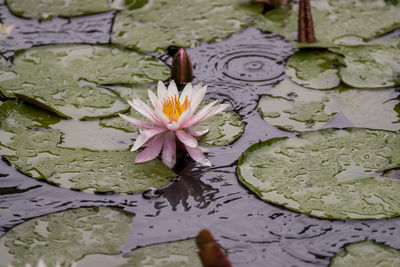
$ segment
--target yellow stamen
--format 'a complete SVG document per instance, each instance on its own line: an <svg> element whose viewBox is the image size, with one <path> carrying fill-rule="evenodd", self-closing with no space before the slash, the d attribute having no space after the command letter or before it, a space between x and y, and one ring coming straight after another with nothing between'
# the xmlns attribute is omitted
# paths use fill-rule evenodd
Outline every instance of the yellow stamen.
<svg viewBox="0 0 400 267"><path fill-rule="evenodd" d="M182 113L190 107L190 101L186 95L184 102L181 104L178 97L176 96L170 97L166 98L162 104L163 108L162 110L164 114L168 117L170 122L177 122Z"/></svg>

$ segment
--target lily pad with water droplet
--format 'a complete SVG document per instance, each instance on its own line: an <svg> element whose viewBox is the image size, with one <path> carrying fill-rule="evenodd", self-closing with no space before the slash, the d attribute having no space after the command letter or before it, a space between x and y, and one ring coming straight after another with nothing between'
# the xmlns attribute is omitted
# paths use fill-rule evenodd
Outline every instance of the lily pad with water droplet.
<svg viewBox="0 0 400 267"><path fill-rule="evenodd" d="M344 37L353 36L370 39L391 31L400 26L400 3L392 1L378 0L311 0L311 5L316 37L319 42L333 42ZM298 1L293 3L277 8L257 17L254 24L259 29L283 35L290 40L297 40L298 20Z"/></svg>
<svg viewBox="0 0 400 267"><path fill-rule="evenodd" d="M340 83L340 79L337 74L337 67L340 64L335 53L321 50L306 50L297 52L290 57L286 65L286 73L289 78L296 83L305 87L316 89L331 89L337 87Z"/></svg>
<svg viewBox="0 0 400 267"><path fill-rule="evenodd" d="M343 55L342 61L343 65L339 69L339 75L342 81L349 86L363 88L379 88L396 86L400 84L400 39L390 39L382 42L356 46L346 46L342 45L337 47L330 48L331 51Z"/></svg>
<svg viewBox="0 0 400 267"><path fill-rule="evenodd" d="M147 51L153 51L165 49L171 45L183 47L192 47L197 45L201 41L212 42L226 38L249 25L253 17L261 12L262 6L258 4L251 4L242 2L235 0L206 1L202 0L188 1L170 0L168 1L152 1L147 5L142 8L128 11L123 11L117 15L113 25L112 36L112 43L120 44L127 47Z"/></svg>
<svg viewBox="0 0 400 267"><path fill-rule="evenodd" d="M241 182L265 201L284 206L289 209L316 217L334 219L377 219L394 217L400 215L400 180L381 176L384 170L400 167L400 134L395 132L354 128L343 130L327 129L302 133L294 138L274 138L252 145L247 149L239 160L237 173Z"/></svg>
<svg viewBox="0 0 400 267"><path fill-rule="evenodd" d="M343 252L338 253L332 258L329 266L334 267L342 267L365 266L400 266L400 251L386 245L379 243L373 241L367 240L346 245Z"/></svg>
<svg viewBox="0 0 400 267"><path fill-rule="evenodd" d="M134 164L136 154L126 150L122 151L93 150L97 147L91 143L87 145L82 142L75 143L79 137L68 132L64 133L66 127L71 126L65 120L61 121L57 116L16 101L7 101L0 106L0 155L5 157L11 164L24 173L36 179L44 179L65 188L83 190L87 192L110 192L125 193L142 192L151 187L159 188L167 185L176 174L157 159L141 164ZM98 142L110 142L110 144L99 146L104 149L111 148L122 148L112 143L118 141L111 138L117 136L113 133L98 133L99 136L104 136ZM95 127L89 122L76 121L75 123L84 124L89 123L88 127L94 127L93 131L100 128ZM74 125L74 129L84 128ZM105 137L110 136L110 141ZM112 129L107 130L121 132Z"/></svg>
<svg viewBox="0 0 400 267"><path fill-rule="evenodd" d="M14 61L14 65L7 70L0 71L0 92L9 97L17 96L22 99L53 111L63 117L80 119L111 116L127 110L129 107L123 99L111 91L96 85L103 84L138 82L150 82L158 80L163 80L169 77L169 68L163 63L149 56L119 48L108 46L76 45L59 45L55 46L43 46L17 52Z"/></svg>
<svg viewBox="0 0 400 267"><path fill-rule="evenodd" d="M313 90L308 89L294 83L287 79L270 89L269 93L262 96L259 102L258 109L265 121L272 125L285 130L299 132L320 129L337 116L342 115L352 126L375 129L393 130L396 131L400 130L400 112L396 108L400 103L398 98L400 94L394 89L344 89L337 88L329 91Z"/></svg>
<svg viewBox="0 0 400 267"><path fill-rule="evenodd" d="M82 208L69 210L48 215L29 220L13 228L0 238L0 244L1 266L7 266L9 262L14 266L24 266L31 263L34 267L41 258L48 266L56 266L57 262L64 266L69 266L74 262L86 255L95 253L110 254L119 254L127 240L130 232L132 219L133 215L118 209L102 207L95 207L91 208Z"/></svg>

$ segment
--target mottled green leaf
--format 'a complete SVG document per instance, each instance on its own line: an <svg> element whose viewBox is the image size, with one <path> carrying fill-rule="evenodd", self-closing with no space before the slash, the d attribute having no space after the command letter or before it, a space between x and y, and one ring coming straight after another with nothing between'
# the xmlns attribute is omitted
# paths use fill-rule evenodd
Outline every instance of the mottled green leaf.
<svg viewBox="0 0 400 267"><path fill-rule="evenodd" d="M339 46L335 48L330 48L330 50L342 55L343 66L339 67L339 75L342 81L349 86L363 88L373 88L392 87L400 84L400 39L390 39L382 42L356 46Z"/></svg>
<svg viewBox="0 0 400 267"><path fill-rule="evenodd" d="M118 14L113 24L112 37L112 42L118 44L131 48L149 51L154 51L166 48L171 45L186 47L192 47L197 45L201 41L206 41L210 42L224 39L237 32L249 25L253 17L261 12L263 6L256 4L252 4L241 2L237 0L222 0L218 1L206 0L185 1L175 0L164 1L156 0L141 8L130 11L124 11Z"/></svg>
<svg viewBox="0 0 400 267"><path fill-rule="evenodd" d="M239 160L238 169L238 175L241 182L265 201L281 205L289 209L321 218L348 219L378 219L398 216L400 212L400 179L380 176L384 170L400 167L400 134L395 132L351 128L344 130L325 129L318 131L305 132L294 138L275 138L255 144L248 148Z"/></svg>
<svg viewBox="0 0 400 267"><path fill-rule="evenodd" d="M169 68L163 63L149 56L119 48L108 46L76 45L58 45L56 46L43 46L17 52L14 61L14 65L7 70L0 71L0 91L8 97L18 97L51 110L63 117L81 119L99 117L108 117L127 110L129 107L126 102L117 95L109 90L96 86L100 84L139 82L145 83L169 78Z"/></svg>
<svg viewBox="0 0 400 267"><path fill-rule="evenodd" d="M270 89L268 94L262 96L258 105L258 109L264 120L270 124L285 130L298 132L312 130L320 129L328 122L338 114L342 115L356 127L391 130L400 130L400 110L396 110L396 106L400 104L397 98L399 92L394 89L349 89L341 90L338 88L329 91L311 90L298 85L287 79L276 86Z"/></svg>
<svg viewBox="0 0 400 267"><path fill-rule="evenodd" d="M400 266L400 251L390 247L383 244L368 240L354 243L346 245L343 251L339 253L335 254L331 261L329 266L334 267L340 267L373 266Z"/></svg>
<svg viewBox="0 0 400 267"><path fill-rule="evenodd" d="M336 87L340 84L340 79L337 74L337 68L339 64L336 53L320 50L305 50L297 52L290 57L286 65L286 73L289 78L296 83L305 87L316 89L330 89Z"/></svg>
<svg viewBox="0 0 400 267"><path fill-rule="evenodd" d="M86 255L95 253L110 254L119 254L127 240L130 232L132 219L133 215L114 208L98 207L91 208L82 208L69 210L48 215L29 220L13 228L0 238L0 246L1 266L7 266L9 262L14 266L24 266L29 263L34 267L41 258L48 266L56 266L57 261L63 267L69 266L74 262Z"/></svg>
<svg viewBox="0 0 400 267"><path fill-rule="evenodd" d="M66 188L83 190L89 192L114 192L123 193L142 192L151 187L159 188L168 184L171 178L177 176L170 169L157 159L141 164L135 164L134 159L137 154L127 151L129 144L133 142L130 138L131 134L109 128L104 129L98 125L98 121L85 122L79 121L59 120L56 116L15 101L7 101L0 106L0 155L5 157L15 167L26 174L37 179L43 179Z"/></svg>
<svg viewBox="0 0 400 267"><path fill-rule="evenodd" d="M389 1L381 0L311 0L312 13L315 29L316 39L321 42L333 42L344 37L353 36L360 37L366 39L371 39L375 37L391 31L400 26L400 16L398 16L400 9L400 3L389 3ZM257 17L254 24L257 28L283 35L290 40L297 40L298 18L298 2L292 2L291 4L277 8Z"/></svg>

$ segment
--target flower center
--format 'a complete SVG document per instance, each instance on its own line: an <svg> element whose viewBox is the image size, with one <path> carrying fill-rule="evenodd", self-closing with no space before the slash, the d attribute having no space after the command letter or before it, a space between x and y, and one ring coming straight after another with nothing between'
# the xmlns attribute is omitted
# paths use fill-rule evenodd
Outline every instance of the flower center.
<svg viewBox="0 0 400 267"><path fill-rule="evenodd" d="M170 96L172 97L167 97L162 104L162 110L164 114L168 117L170 122L177 122L182 113L190 107L190 101L186 95L186 97L183 103L184 104L181 104L178 97L176 96Z"/></svg>

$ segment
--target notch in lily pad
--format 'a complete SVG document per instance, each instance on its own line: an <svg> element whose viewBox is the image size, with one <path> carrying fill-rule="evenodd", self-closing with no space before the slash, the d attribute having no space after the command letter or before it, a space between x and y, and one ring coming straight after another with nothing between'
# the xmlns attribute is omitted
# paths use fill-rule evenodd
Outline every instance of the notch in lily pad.
<svg viewBox="0 0 400 267"><path fill-rule="evenodd" d="M193 79L193 68L189 57L185 50L181 47L175 54L173 58L171 70L171 76L178 86L183 88L183 86L187 83L192 81Z"/></svg>
<svg viewBox="0 0 400 267"><path fill-rule="evenodd" d="M204 267L232 267L232 266L227 257L225 252L215 240L209 230L203 228L200 232L196 238L196 243L199 249L198 253L200 257Z"/></svg>

